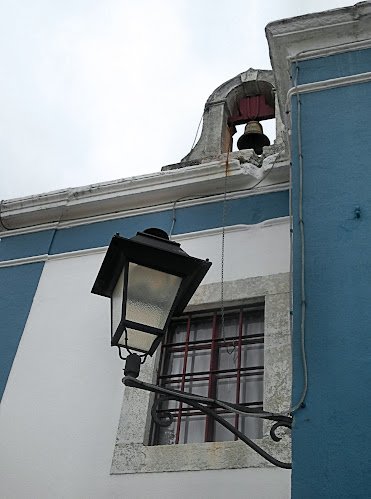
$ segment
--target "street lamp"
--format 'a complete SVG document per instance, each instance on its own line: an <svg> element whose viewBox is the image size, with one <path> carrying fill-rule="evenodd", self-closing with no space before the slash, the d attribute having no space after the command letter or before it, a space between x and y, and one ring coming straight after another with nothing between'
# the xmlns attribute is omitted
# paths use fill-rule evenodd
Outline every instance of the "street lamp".
<svg viewBox="0 0 371 499"><path fill-rule="evenodd" d="M119 348L123 347L130 353L126 365L127 373L138 376L141 357L152 356L164 335L172 316L181 314L210 267L212 262L192 257L182 250L179 243L169 240L168 235L162 229L150 228L129 239L115 235L112 239L91 292L111 298L111 345Z"/></svg>
<svg viewBox="0 0 371 499"><path fill-rule="evenodd" d="M156 393L158 397L152 408L152 417L155 423L164 426L171 425L172 417L170 413L164 414L165 420L157 418L156 408L162 401L172 399L188 405L206 414L221 424L263 457L273 464L282 468L291 468L291 463L281 462L272 456L223 418L217 410L226 410L247 416L258 417L274 421L270 434L272 439L277 442L282 439L274 433L281 425L291 429L292 416L273 413L247 407L241 404L234 404L162 387L137 380L141 364L148 355L152 356L164 336L172 316L181 314L209 269L212 262L192 257L183 251L178 243L169 240L168 235L161 229L151 228L137 234L131 239L124 238L116 234L112 239L91 292L111 299L111 345L118 347L121 359L121 348L125 348L129 354L126 359L124 385Z"/></svg>

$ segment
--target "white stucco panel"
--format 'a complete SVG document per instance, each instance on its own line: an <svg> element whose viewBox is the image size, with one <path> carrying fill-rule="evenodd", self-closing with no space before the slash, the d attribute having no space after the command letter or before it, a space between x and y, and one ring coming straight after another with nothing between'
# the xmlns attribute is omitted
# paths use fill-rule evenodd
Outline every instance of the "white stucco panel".
<svg viewBox="0 0 371 499"><path fill-rule="evenodd" d="M145 478L142 474L110 476L110 471L124 391L121 381L123 364L118 357L116 349L110 348L109 315L109 300L95 295L90 292L104 256L103 252L94 254L85 252L55 257L46 262L12 369L0 409L0 497L77 498L141 497L200 497L199 492L206 489L214 499L242 494L246 497L289 497L289 485L290 473L279 470L222 470L216 471L151 474ZM245 229L228 229L226 233L226 280L230 281L237 278L288 271L288 222ZM201 236L189 235L179 238L183 248L192 255L209 258L214 264L207 279L212 282L220 280L221 233L205 233Z"/></svg>
<svg viewBox="0 0 371 499"><path fill-rule="evenodd" d="M255 225L239 225L226 228L225 234L224 280L229 281L252 277L263 276L289 272L290 238L290 228L289 217L285 217L266 221ZM220 282L221 272L222 229L215 229L186 235L174 236L174 240L180 242L182 248L190 255L205 259L209 258L213 265L203 280L203 284Z"/></svg>

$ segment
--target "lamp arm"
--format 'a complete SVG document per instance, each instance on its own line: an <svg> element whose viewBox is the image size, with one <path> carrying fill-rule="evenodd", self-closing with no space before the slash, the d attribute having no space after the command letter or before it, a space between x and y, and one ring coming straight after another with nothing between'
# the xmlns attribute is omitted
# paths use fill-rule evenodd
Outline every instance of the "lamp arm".
<svg viewBox="0 0 371 499"><path fill-rule="evenodd" d="M244 406L239 404L230 404L214 399L186 393L176 390L165 388L138 380L130 376L124 376L123 381L124 385L137 388L165 396L169 400L176 400L187 404L212 418L230 431L257 453L272 464L281 468L288 469L292 469L292 464L280 461L269 454L263 449L249 438L237 429L216 412L202 404L206 404L213 407L226 408L231 411L253 417L259 417L275 421L270 433L272 439L277 442L282 439L275 434L276 429L280 426L284 426L291 429L292 417L270 412L262 411L258 409L248 409ZM151 415L158 425L159 421L153 409ZM162 399L159 399L155 404L155 408ZM165 426L172 423L160 423Z"/></svg>

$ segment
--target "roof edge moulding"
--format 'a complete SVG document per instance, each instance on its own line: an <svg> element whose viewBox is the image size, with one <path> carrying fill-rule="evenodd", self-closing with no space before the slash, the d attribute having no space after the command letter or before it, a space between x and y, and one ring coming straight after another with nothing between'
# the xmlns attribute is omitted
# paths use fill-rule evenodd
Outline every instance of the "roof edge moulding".
<svg viewBox="0 0 371 499"><path fill-rule="evenodd" d="M47 224L56 223L61 224L103 215L115 217L117 213L130 212L134 210L145 210L154 207L158 210L161 206L165 207L181 199L199 199L222 195L224 190L225 160L220 160L180 169L159 172L152 174L56 191L27 197L8 200L1 203L0 224L0 234L11 233L16 229L39 226L47 228ZM246 160L242 157L229 160L228 193L244 192L252 189L257 193L282 189L289 179L289 163L275 154L266 158L261 165Z"/></svg>
<svg viewBox="0 0 371 499"><path fill-rule="evenodd" d="M271 62L276 81L280 83L277 87L277 95L281 118L285 124L287 106L288 92L295 84L295 77L292 73L292 65L299 61L324 57L353 50L361 50L371 47L370 31L371 13L371 1L358 3L352 6L275 21L266 25L266 35L268 42Z"/></svg>
<svg viewBox="0 0 371 499"><path fill-rule="evenodd" d="M0 233L11 235L12 231L29 227L46 227L51 224L63 225L102 216L115 218L118 213L128 213L134 210L162 209L180 200L199 200L222 195L225 187L226 161L228 156L228 193L241 193L252 190L257 193L288 188L289 174L289 162L287 150L283 141L284 132L277 106L273 72L269 70L256 70L251 68L219 86L208 99L205 105L202 133L196 145L181 162L163 167L160 172L79 187L72 188L21 198L2 201L0 208ZM276 139L272 145L264 146L261 154L256 154L253 148L231 152L232 137L235 132L235 124L241 124L256 119L261 120L268 119L276 117Z"/></svg>

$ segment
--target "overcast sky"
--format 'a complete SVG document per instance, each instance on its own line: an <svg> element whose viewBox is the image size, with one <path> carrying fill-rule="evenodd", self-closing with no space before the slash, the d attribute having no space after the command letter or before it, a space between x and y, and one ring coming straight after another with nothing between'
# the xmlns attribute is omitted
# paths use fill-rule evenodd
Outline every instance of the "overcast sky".
<svg viewBox="0 0 371 499"><path fill-rule="evenodd" d="M0 0L1 10L0 46L1 80L0 158L1 176L0 200L160 171L163 165L179 162L190 151L206 99L217 86L250 67L261 69L270 69L268 49L264 28L269 21L350 5L344 0L181 0Z"/></svg>

